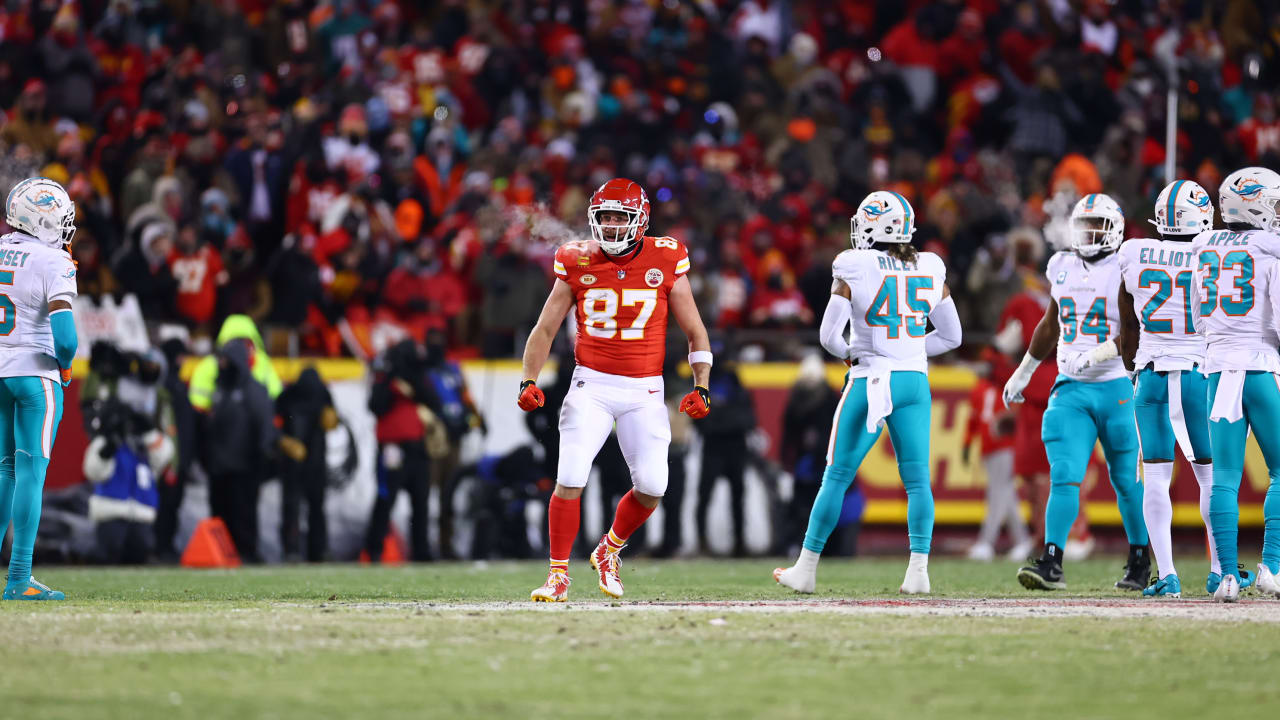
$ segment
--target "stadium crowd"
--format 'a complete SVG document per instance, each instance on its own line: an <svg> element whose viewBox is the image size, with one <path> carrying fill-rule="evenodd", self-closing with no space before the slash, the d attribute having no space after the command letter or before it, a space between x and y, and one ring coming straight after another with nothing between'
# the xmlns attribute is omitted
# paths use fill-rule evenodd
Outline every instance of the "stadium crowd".
<svg viewBox="0 0 1280 720"><path fill-rule="evenodd" d="M1146 234L1150 203L1164 183L1166 91L1178 94L1177 174L1216 189L1223 174L1245 163L1279 166L1280 3L1273 0L745 0L571 0L405 2L394 0L89 0L67 3L9 0L0 5L0 153L6 184L33 173L64 183L79 210L74 251L82 297L135 296L148 323L184 325L200 348L232 316L244 315L264 331L258 348L275 355L380 357L379 441L399 443L380 423L422 388L393 392L396 340L406 333L418 342L418 357L514 357L546 296L555 246L585 231L586 200L601 182L618 174L641 181L653 202L652 233L677 236L692 250L692 282L707 325L775 358L793 359L816 342L813 330L830 289L830 261L847 246L851 206L872 188L889 188L908 198L919 213L916 243L945 257L968 343L961 353L986 360L997 385L1043 308L1043 264L1056 221L1081 194L1106 190L1129 212L1128 234ZM484 422L459 396L435 450L414 439L409 464L444 468L405 474L445 489L456 472L458 438ZM308 471L287 447L262 447L294 471L289 550L299 554L297 507ZM818 459L820 429L803 426L784 449L789 472ZM820 425L832 396L816 391L795 410ZM727 478L740 498L742 462L702 472ZM366 544L375 556L387 508L379 506ZM738 448L749 429L734 426L714 441ZM308 435L324 413L318 388L310 401ZM425 527L412 529L413 555L426 557ZM238 517L255 496L223 499ZM1024 320L1012 339L996 335L1012 319ZM742 548L740 501L735 507L735 551ZM186 351L166 347L169 368Z"/></svg>
<svg viewBox="0 0 1280 720"><path fill-rule="evenodd" d="M1273 90L1280 82L1280 4L1264 1L1016 0L588 2L222 0L213 4L134 0L64 3L14 0L0 7L0 135L9 172L34 170L66 184L81 211L75 252L85 295L136 293L148 321L180 322L207 336L228 314L245 313L263 324L272 352L371 356L380 325L446 330L457 350L510 357L549 283L550 248L584 226L585 198L604 178L625 174L650 188L654 231L679 237L693 249L696 286L708 322L721 329L813 327L828 287L829 259L846 245L849 207L871 187L891 187L920 209L919 243L946 256L970 338L992 331L1003 303L1038 270L1048 197L1107 189L1139 220L1163 182L1165 87L1174 68L1179 99L1179 174L1215 188L1224 168L1275 161L1280 141Z"/></svg>

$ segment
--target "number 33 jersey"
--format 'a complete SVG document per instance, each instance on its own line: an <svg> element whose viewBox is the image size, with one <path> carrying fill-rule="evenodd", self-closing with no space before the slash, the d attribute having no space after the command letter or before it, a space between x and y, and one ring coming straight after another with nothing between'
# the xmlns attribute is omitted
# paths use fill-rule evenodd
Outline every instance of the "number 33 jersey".
<svg viewBox="0 0 1280 720"><path fill-rule="evenodd" d="M1205 340L1196 330L1193 298L1197 255L1191 242L1136 238L1124 242L1117 253L1123 277L1124 286L1133 298L1133 305L1141 329L1135 365L1138 370L1152 363L1156 371L1189 370L1196 365L1204 366Z"/></svg>
<svg viewBox="0 0 1280 720"><path fill-rule="evenodd" d="M941 300L946 276L946 266L936 254L920 251L914 263L903 262L877 249L851 249L837 256L832 267L833 277L849 286L852 317L851 359L860 361L851 369L851 376L860 377L874 372L875 358L891 360L892 370L927 372L925 342L928 316Z"/></svg>
<svg viewBox="0 0 1280 720"><path fill-rule="evenodd" d="M55 300L73 301L77 294L76 269L69 255L18 233L11 233L0 237L0 377L43 377L59 381L58 365L55 357L48 305Z"/></svg>
<svg viewBox="0 0 1280 720"><path fill-rule="evenodd" d="M1059 335L1057 361L1060 374L1074 380L1089 382L1102 382L1126 377L1122 359L1117 357L1092 366L1080 373L1067 372L1069 359L1094 351L1099 345L1118 337L1120 326L1117 301L1121 282L1121 264L1115 253L1095 262L1087 263L1073 252L1058 252L1049 261L1046 272L1052 297L1057 304L1059 313Z"/></svg>
<svg viewBox="0 0 1280 720"><path fill-rule="evenodd" d="M1193 242L1197 256L1196 296L1199 302L1199 327L1207 339L1206 372L1211 373L1227 370L1256 370L1280 373L1280 355L1276 352L1280 339L1276 325L1276 306L1280 304L1280 264L1280 238L1269 232L1258 230L1243 231L1215 230L1200 233Z"/></svg>
<svg viewBox="0 0 1280 720"><path fill-rule="evenodd" d="M569 285L574 295L577 332L575 355L577 364L602 373L631 377L662 376L665 354L669 293L677 280L690 270L689 252L681 242L669 237L643 237L639 250L619 263L605 255L594 241L574 241L561 246L556 252L553 267L556 276Z"/></svg>

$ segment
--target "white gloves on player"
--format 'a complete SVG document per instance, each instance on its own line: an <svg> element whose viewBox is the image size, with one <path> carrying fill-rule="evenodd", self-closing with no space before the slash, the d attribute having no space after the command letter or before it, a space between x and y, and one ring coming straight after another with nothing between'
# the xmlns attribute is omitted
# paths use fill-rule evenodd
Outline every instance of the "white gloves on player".
<svg viewBox="0 0 1280 720"><path fill-rule="evenodd" d="M1028 353L1026 353L1017 369L1013 373L1007 382L1003 390L1003 399L1006 406L1023 402L1023 392L1041 361L1034 358Z"/></svg>
<svg viewBox="0 0 1280 720"><path fill-rule="evenodd" d="M1115 342L1109 341L1100 345L1090 352L1077 355L1067 359L1066 364L1067 373L1071 375L1079 375L1089 368L1118 356L1118 349Z"/></svg>

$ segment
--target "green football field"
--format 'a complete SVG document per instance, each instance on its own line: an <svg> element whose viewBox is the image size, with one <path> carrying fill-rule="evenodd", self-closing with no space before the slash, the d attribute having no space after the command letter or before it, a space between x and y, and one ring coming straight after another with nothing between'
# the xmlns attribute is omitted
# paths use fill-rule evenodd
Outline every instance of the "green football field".
<svg viewBox="0 0 1280 720"><path fill-rule="evenodd" d="M584 563L577 565L573 603L552 606L528 604L527 593L545 577L543 563L425 565L412 567L294 566L215 571L41 568L39 579L69 594L66 603L0 604L0 631L8 643L0 661L0 704L7 718L346 718L352 717L623 718L1012 717L1207 717L1226 702L1235 714L1261 713L1280 693L1275 683L1280 659L1280 601L1251 596L1237 606L1213 605L1203 594L1202 559L1183 559L1186 596L1180 601L1144 601L1111 588L1123 560L1107 557L1068 567L1069 593L1050 596L1023 591L1013 579L1016 566L938 559L930 567L935 596L904 600L895 593L906 562L894 558L824 561L815 596L798 597L771 582L774 560L628 562L623 569L629 595L624 602L602 597Z"/></svg>

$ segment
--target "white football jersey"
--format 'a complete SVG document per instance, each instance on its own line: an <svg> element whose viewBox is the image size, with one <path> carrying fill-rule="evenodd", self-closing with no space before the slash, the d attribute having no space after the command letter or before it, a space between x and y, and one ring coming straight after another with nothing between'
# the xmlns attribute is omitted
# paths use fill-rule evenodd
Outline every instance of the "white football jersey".
<svg viewBox="0 0 1280 720"><path fill-rule="evenodd" d="M1242 231L1214 230L1200 233L1193 242L1197 254L1196 295L1198 302L1197 327L1205 336L1207 343L1205 370L1210 373L1226 370L1256 370L1280 373L1280 336L1277 332L1275 306L1280 299L1280 237L1270 232L1259 230Z"/></svg>
<svg viewBox="0 0 1280 720"><path fill-rule="evenodd" d="M73 301L77 295L76 269L71 258L66 252L54 249L24 234L11 233L0 237L0 377L33 376L59 380L59 369L55 358L48 306L52 300Z"/></svg>
<svg viewBox="0 0 1280 720"><path fill-rule="evenodd" d="M1090 367L1078 374L1069 373L1066 368L1070 358L1091 352L1103 343L1115 339L1119 333L1118 295L1121 282L1121 265L1115 253L1095 262L1086 262L1073 252L1058 252L1049 261L1046 274L1051 286L1051 295L1058 305L1060 332L1057 349L1057 363L1061 375L1084 382L1100 382L1127 377L1122 359L1118 357Z"/></svg>
<svg viewBox="0 0 1280 720"><path fill-rule="evenodd" d="M941 300L946 276L946 264L934 253L920 252L915 263L905 263L877 249L853 249L842 252L833 263L833 276L847 284L851 291L852 327L851 358L859 360L850 371L854 378L872 373L872 361L878 358L891 361L893 370L928 371L925 344L928 316Z"/></svg>
<svg viewBox="0 0 1280 720"><path fill-rule="evenodd" d="M1193 298L1197 255L1192 242L1143 238L1124 241L1117 253L1125 288L1133 298L1135 311L1140 325L1139 344L1134 366L1139 370L1151 363L1156 371L1188 370L1197 365L1204 366L1205 340L1197 331Z"/></svg>

